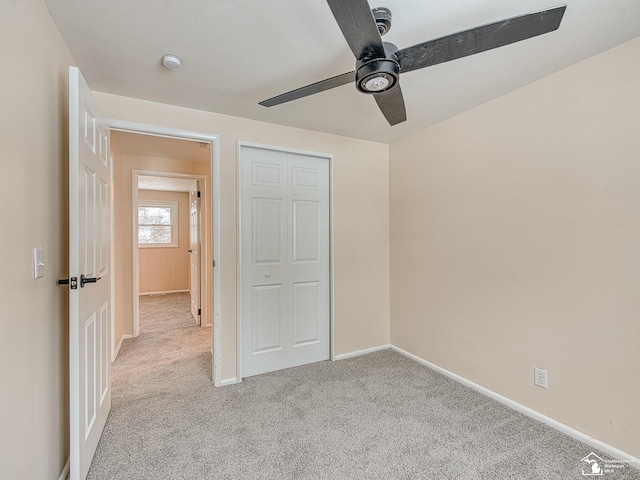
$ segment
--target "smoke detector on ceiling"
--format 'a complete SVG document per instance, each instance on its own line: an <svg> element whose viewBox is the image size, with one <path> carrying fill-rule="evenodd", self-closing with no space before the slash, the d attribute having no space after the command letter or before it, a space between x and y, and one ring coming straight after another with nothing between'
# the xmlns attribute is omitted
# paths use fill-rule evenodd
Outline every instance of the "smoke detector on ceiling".
<svg viewBox="0 0 640 480"><path fill-rule="evenodd" d="M171 70L176 70L180 68L181 66L181 61L176 55L170 54L165 54L162 58L162 62L165 67Z"/></svg>

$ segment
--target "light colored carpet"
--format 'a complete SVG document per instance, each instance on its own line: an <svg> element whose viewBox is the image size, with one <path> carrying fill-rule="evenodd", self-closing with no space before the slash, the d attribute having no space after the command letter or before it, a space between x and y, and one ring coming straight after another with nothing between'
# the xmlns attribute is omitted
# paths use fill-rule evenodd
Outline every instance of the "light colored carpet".
<svg viewBox="0 0 640 480"><path fill-rule="evenodd" d="M580 460L593 449L389 350L337 362L323 362L245 379L241 384L216 389L211 385L210 330L197 327L176 306L183 301L188 314L188 295L168 296L141 301L141 312L156 312L143 319L140 338L125 341L113 370L113 407L88 476L89 480L188 479L584 479L580 471L588 466ZM640 471L627 467L599 478L640 479Z"/></svg>

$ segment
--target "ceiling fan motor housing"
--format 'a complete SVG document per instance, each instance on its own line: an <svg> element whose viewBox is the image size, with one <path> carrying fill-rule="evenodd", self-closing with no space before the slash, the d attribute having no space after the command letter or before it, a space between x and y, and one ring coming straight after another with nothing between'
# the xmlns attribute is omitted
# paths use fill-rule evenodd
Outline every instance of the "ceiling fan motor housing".
<svg viewBox="0 0 640 480"><path fill-rule="evenodd" d="M396 46L388 42L384 42L384 46L386 58L382 58L364 59L357 62L356 69L356 86L359 91L369 94L381 93L390 89L398 82L400 70L400 66L395 56L397 50Z"/></svg>
<svg viewBox="0 0 640 480"><path fill-rule="evenodd" d="M380 7L372 9L372 13L374 17L378 30L381 36L387 34L391 27L391 21L392 17L391 12L388 8L383 7Z"/></svg>

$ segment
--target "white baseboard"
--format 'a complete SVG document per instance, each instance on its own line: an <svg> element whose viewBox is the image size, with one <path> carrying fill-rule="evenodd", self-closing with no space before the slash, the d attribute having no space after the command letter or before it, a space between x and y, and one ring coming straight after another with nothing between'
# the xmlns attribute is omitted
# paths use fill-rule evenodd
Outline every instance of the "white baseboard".
<svg viewBox="0 0 640 480"><path fill-rule="evenodd" d="M120 339L120 340L115 350L111 360L112 364L115 361L122 345L124 340L126 339L133 338L133 335L129 334L124 334Z"/></svg>
<svg viewBox="0 0 640 480"><path fill-rule="evenodd" d="M224 379L220 381L220 387L224 386L231 385L239 383L236 377L231 377L233 378Z"/></svg>
<svg viewBox="0 0 640 480"><path fill-rule="evenodd" d="M387 344L360 350L346 353L337 355L334 356L334 361L344 360L345 359L359 356L379 351L384 350L391 348L391 345Z"/></svg>
<svg viewBox="0 0 640 480"><path fill-rule="evenodd" d="M615 458L625 461L629 466L640 469L640 459L618 449L536 411L517 402L501 395L477 384L467 379L393 345L390 345L391 349L419 363L469 387L521 413L545 424L565 434Z"/></svg>
<svg viewBox="0 0 640 480"><path fill-rule="evenodd" d="M71 459L67 458L66 462L60 475L58 480L66 480L69 474L70 466L70 460Z"/></svg>
<svg viewBox="0 0 640 480"><path fill-rule="evenodd" d="M334 356L334 361L336 361L359 356L391 348L391 345L387 344L382 345L362 350L350 352ZM229 379L222 380L218 386L223 386L241 383L237 380L237 376Z"/></svg>
<svg viewBox="0 0 640 480"><path fill-rule="evenodd" d="M140 291L139 296L160 295L176 293L180 293L189 292L191 291L188 289L182 289L180 290L163 291L149 292L141 292Z"/></svg>

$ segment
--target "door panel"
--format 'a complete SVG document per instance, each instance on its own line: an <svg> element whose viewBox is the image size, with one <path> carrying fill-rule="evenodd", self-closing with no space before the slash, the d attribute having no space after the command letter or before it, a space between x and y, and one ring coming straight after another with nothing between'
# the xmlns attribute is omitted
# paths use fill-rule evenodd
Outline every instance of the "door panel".
<svg viewBox="0 0 640 480"><path fill-rule="evenodd" d="M289 281L292 286L293 325L295 334L293 347L300 357L305 352L316 358L328 359L330 343L330 278L329 169L328 160L297 154L287 154L290 184L288 201L290 210L289 223L291 249L289 267Z"/></svg>
<svg viewBox="0 0 640 480"><path fill-rule="evenodd" d="M85 409L85 426L83 434L85 438L89 435L96 418L97 408L97 404L95 382L95 375L97 359L97 352L96 343L97 339L96 328L96 312L92 312L90 316L84 322L85 327L84 330L85 336L84 347L85 378L84 387Z"/></svg>
<svg viewBox="0 0 640 480"><path fill-rule="evenodd" d="M99 256L100 260L99 265L99 276L106 275L107 273L109 258L109 244L110 240L109 235L108 215L109 207L109 186L107 182L101 178L99 187L100 195L100 218L101 222L100 227L99 242Z"/></svg>
<svg viewBox="0 0 640 480"><path fill-rule="evenodd" d="M293 210L292 215L292 225L293 231L292 236L293 258L293 262L307 262L311 261L315 262L319 261L318 254L318 248L320 241L319 206L317 201L309 201L293 200L292 203Z"/></svg>
<svg viewBox="0 0 640 480"><path fill-rule="evenodd" d="M109 303L105 302L100 309L100 328L101 332L99 337L101 341L100 346L100 351L97 358L100 364L100 378L99 385L100 399L101 403L104 403L105 398L109 391L110 384L109 379L109 368L110 364L109 351L109 333L110 327L109 323L110 319L109 307Z"/></svg>
<svg viewBox="0 0 640 480"><path fill-rule="evenodd" d="M292 284L293 326L293 347L315 343L319 341L318 334L320 325L318 316L319 310L319 282L298 282Z"/></svg>
<svg viewBox="0 0 640 480"><path fill-rule="evenodd" d="M283 218L286 213L284 209L285 206L281 198L272 199L266 198L253 198L252 214L253 218L252 234L253 238L253 264L279 264L284 261L283 254L285 245L283 245L284 240L283 236L285 223Z"/></svg>
<svg viewBox="0 0 640 480"><path fill-rule="evenodd" d="M319 172L314 169L292 167L292 184L293 188L305 188L309 189L318 190L319 186Z"/></svg>
<svg viewBox="0 0 640 480"><path fill-rule="evenodd" d="M244 377L284 368L329 359L330 300L329 249L329 163L326 159L246 146L242 146L240 159L241 263L241 332L242 372Z"/></svg>
<svg viewBox="0 0 640 480"><path fill-rule="evenodd" d="M253 185L273 186L278 187L283 186L283 166L278 164L272 164L257 162L252 164L252 181Z"/></svg>
<svg viewBox="0 0 640 480"><path fill-rule="evenodd" d="M70 66L69 152L69 275L78 281L77 289L69 288L70 416L70 480L83 480L86 476L109 412L111 401L110 378L110 330L109 210L110 172L108 146L108 126L78 69ZM94 280L83 285L82 276Z"/></svg>
<svg viewBox="0 0 640 480"><path fill-rule="evenodd" d="M254 347L252 353L260 353L282 349L282 337L281 324L280 320L284 314L284 289L282 284L271 285L253 286L253 303L254 307L253 314Z"/></svg>
<svg viewBox="0 0 640 480"><path fill-rule="evenodd" d="M95 207L96 173L88 165L84 165L84 187L85 193L83 215L83 221L84 227L81 231L81 235L84 240L82 244L81 258L84 258L84 263L80 266L86 276L93 277L95 272L95 249L96 245L95 218Z"/></svg>

